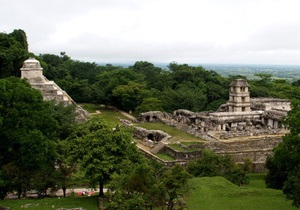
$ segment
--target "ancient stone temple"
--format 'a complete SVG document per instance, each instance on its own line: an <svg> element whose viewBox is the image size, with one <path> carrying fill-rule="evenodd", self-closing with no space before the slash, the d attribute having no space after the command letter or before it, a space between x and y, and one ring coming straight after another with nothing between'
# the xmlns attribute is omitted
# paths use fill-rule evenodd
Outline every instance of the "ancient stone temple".
<svg viewBox="0 0 300 210"><path fill-rule="evenodd" d="M24 61L23 65L21 69L21 78L26 78L27 80L33 88L40 90L43 96L44 100L48 100L49 101L53 100L57 103L62 103L65 105L74 105L77 116L76 117L76 121L85 121L88 117L89 116L88 112L75 103L71 97L64 91L53 81L49 81L43 74L43 69L41 66L39 61L34 58L29 58L28 60Z"/></svg>

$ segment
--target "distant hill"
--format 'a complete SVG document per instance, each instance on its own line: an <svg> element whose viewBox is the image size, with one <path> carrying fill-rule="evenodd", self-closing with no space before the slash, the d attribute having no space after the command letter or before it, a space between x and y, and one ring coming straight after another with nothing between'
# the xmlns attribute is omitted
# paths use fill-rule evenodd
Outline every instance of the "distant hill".
<svg viewBox="0 0 300 210"><path fill-rule="evenodd" d="M205 69L210 70L212 70L226 77L230 75L241 75L245 76L249 79L253 79L257 78L253 75L257 73L262 73L271 74L273 78L280 79L286 79L290 81L300 80L300 66L288 65L257 65L251 64L253 65L247 64L249 65L237 64L204 64L202 65Z"/></svg>

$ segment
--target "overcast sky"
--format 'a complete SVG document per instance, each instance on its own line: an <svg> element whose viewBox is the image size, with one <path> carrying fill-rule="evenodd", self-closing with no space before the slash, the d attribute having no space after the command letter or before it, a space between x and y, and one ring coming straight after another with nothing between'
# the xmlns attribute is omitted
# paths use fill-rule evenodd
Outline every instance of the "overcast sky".
<svg viewBox="0 0 300 210"><path fill-rule="evenodd" d="M249 64L279 64L300 65L300 0L1 0L0 15L0 32L10 33L15 29L22 29L26 32L30 51L37 55L43 53L58 54L64 52L73 59L84 61L108 63L126 62L131 63L142 60L152 62L174 62L191 64L218 63Z"/></svg>

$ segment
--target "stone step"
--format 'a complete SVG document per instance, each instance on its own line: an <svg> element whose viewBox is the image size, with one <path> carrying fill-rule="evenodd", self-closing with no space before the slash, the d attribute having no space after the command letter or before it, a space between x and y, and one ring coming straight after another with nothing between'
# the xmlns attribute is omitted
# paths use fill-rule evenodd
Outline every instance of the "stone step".
<svg viewBox="0 0 300 210"><path fill-rule="evenodd" d="M157 145L150 150L151 153L156 154L160 152L165 146L165 144L164 143L160 141Z"/></svg>

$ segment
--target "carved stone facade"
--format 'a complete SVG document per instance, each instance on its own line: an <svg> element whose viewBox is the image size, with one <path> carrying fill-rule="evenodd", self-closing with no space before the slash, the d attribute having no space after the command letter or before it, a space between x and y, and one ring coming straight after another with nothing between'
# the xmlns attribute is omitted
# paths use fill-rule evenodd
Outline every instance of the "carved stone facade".
<svg viewBox="0 0 300 210"><path fill-rule="evenodd" d="M27 80L33 88L40 90L43 96L44 100L50 101L53 100L57 103L62 103L65 105L74 105L77 116L76 117L76 121L81 122L79 121L84 121L88 118L89 114L88 112L74 102L72 98L64 91L53 81L49 81L43 74L43 69L41 66L39 61L33 58L29 58L28 60L24 61L23 66L20 70L21 70L21 78L26 78Z"/></svg>

